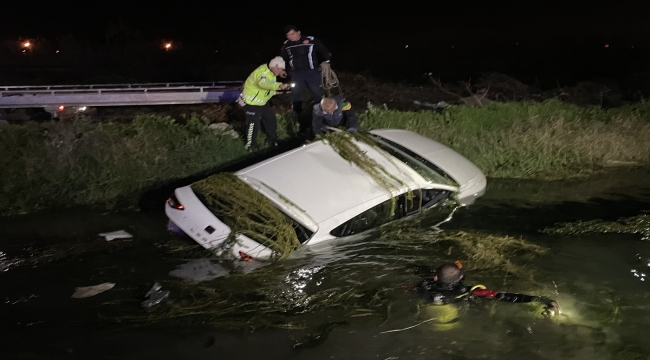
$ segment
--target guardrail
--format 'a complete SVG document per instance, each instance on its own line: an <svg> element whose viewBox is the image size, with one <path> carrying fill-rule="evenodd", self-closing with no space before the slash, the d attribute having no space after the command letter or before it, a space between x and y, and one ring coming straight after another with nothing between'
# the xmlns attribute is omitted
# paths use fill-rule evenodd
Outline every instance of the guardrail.
<svg viewBox="0 0 650 360"><path fill-rule="evenodd" d="M233 102L239 97L244 83L240 81L223 82L166 83L116 84L86 85L53 85L31 86L0 86L0 108L43 108L47 111L55 114L59 107L80 106L118 106L213 103Z"/></svg>

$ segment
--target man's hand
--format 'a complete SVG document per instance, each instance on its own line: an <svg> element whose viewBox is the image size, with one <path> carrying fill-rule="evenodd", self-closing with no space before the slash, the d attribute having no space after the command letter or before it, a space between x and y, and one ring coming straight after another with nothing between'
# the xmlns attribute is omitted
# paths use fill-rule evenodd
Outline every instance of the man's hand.
<svg viewBox="0 0 650 360"><path fill-rule="evenodd" d="M291 86L292 85L288 83L284 83L280 85L280 89L282 90L285 90Z"/></svg>

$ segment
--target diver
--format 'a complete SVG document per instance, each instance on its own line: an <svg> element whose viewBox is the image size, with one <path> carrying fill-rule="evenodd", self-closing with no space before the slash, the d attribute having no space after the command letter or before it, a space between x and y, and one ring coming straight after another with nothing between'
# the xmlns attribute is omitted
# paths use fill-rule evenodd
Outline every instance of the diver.
<svg viewBox="0 0 650 360"><path fill-rule="evenodd" d="M464 284L464 272L462 264L458 260L454 263L445 263L439 266L435 271L436 275L432 278L423 280L416 285L410 288L417 292L427 303L431 303L435 305L446 305L483 298L515 303L524 303L537 302L545 305L545 315L557 315L559 312L559 307L556 301L543 296L533 296L524 294L503 292L488 289L482 285L469 286ZM454 316L447 316L444 322L457 322L457 312L453 311Z"/></svg>

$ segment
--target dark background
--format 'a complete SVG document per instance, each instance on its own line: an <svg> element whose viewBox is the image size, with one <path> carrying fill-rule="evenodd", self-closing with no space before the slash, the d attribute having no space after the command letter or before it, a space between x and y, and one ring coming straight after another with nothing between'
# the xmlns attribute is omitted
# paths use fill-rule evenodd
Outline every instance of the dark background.
<svg viewBox="0 0 650 360"><path fill-rule="evenodd" d="M266 1L192 1L171 3L120 0L108 2L75 2L42 4L37 2L4 2L0 31L1 46L0 85L14 85L26 83L81 83L96 82L241 80L258 65L276 55L284 39L283 27L290 23L301 27L303 34L318 37L333 53L332 66L335 70L359 73L386 80L421 82L426 71L444 81L466 80L491 72L500 72L543 87L550 87L588 80L627 83L641 80L650 70L650 29L647 18L650 13L650 1L506 1L494 2L466 0L381 2L375 1L280 2ZM20 54L20 40L31 39L35 44L30 53ZM161 47L162 41L173 41L173 50L165 52Z"/></svg>

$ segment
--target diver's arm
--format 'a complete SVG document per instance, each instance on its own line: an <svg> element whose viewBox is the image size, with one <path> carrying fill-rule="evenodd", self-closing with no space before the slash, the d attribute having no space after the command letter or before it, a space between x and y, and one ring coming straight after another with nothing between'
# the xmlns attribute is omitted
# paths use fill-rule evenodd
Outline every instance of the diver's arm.
<svg viewBox="0 0 650 360"><path fill-rule="evenodd" d="M542 296L533 296L524 294L503 292L486 289L477 288L475 287L472 291L472 296L498 300L500 301L516 303L522 303L537 302L546 305L548 309L556 313L559 309L558 303L549 298Z"/></svg>

